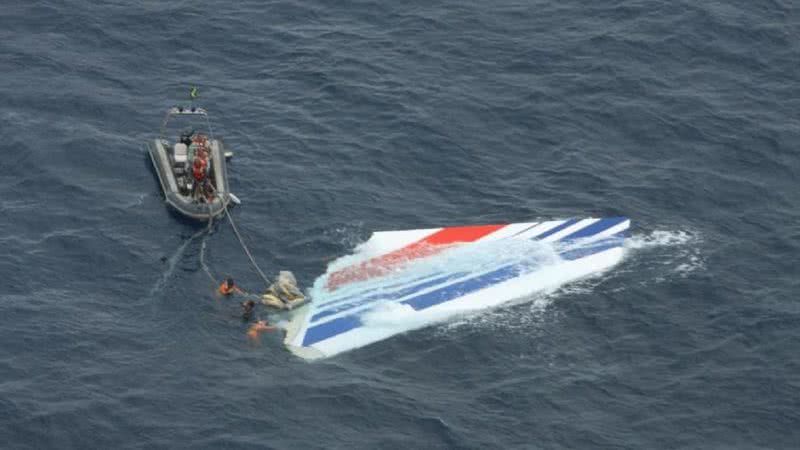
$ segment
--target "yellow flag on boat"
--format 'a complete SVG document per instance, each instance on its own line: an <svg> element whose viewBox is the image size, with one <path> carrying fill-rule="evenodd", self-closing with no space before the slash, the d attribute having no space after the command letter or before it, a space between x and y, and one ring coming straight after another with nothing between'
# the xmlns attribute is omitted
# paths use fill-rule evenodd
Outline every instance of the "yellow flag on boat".
<svg viewBox="0 0 800 450"><path fill-rule="evenodd" d="M190 91L190 97L192 100L196 99L199 95L198 88L193 86Z"/></svg>

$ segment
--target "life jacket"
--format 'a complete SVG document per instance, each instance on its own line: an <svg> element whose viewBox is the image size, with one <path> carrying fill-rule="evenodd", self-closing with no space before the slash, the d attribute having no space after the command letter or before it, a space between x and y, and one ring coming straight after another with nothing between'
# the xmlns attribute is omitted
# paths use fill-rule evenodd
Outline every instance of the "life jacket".
<svg viewBox="0 0 800 450"><path fill-rule="evenodd" d="M198 182L203 180L205 177L205 169L206 165L205 161L199 158L196 158L193 163L193 176Z"/></svg>
<svg viewBox="0 0 800 450"><path fill-rule="evenodd" d="M235 288L234 286L229 287L227 283L223 282L219 287L218 290L220 294L224 295L228 295L234 292Z"/></svg>

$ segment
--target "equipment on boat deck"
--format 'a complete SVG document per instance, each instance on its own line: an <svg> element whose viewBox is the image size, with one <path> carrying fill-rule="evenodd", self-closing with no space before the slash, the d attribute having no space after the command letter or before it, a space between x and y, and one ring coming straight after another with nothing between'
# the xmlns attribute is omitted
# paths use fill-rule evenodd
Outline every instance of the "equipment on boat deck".
<svg viewBox="0 0 800 450"><path fill-rule="evenodd" d="M147 142L146 147L152 163L158 177L166 203L183 215L198 220L207 220L223 213L232 200L227 178L226 165L226 152L222 141L214 138L207 111L202 108L192 106L188 108L180 107L173 107L169 109L162 124L159 137ZM205 129L197 132L194 127L183 130L180 134L170 129L170 125L182 120L199 120ZM239 203L237 198L233 203Z"/></svg>

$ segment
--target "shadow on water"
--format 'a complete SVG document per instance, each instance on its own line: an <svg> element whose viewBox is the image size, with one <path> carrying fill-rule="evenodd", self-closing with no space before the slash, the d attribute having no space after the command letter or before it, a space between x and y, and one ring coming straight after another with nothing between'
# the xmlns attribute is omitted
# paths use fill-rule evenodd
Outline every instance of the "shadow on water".
<svg viewBox="0 0 800 450"><path fill-rule="evenodd" d="M168 211L169 216L173 219L180 225L194 232L189 238L184 240L170 256L163 257L167 265L165 270L161 274L148 293L148 298L153 298L157 292L161 291L167 284L174 273L178 263L182 258L189 245L200 238L213 234L213 229L210 229L207 221L200 221L184 216L164 202L162 202L162 206ZM145 150L143 156L143 160L152 176L154 184L159 193L159 197L163 200L163 194L157 174L153 166L149 156Z"/></svg>
<svg viewBox="0 0 800 450"><path fill-rule="evenodd" d="M207 227L203 227L187 239L169 256L164 258L167 264L166 268L148 293L148 298L153 298L156 293L162 290L167 284L173 274L178 263L182 258L186 250L191 243L209 234L210 232Z"/></svg>

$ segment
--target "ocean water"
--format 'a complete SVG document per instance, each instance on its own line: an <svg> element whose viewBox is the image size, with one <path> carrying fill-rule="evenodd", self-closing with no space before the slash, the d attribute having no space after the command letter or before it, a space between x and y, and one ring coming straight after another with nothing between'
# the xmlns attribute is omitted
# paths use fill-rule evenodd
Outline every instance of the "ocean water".
<svg viewBox="0 0 800 450"><path fill-rule="evenodd" d="M781 0L706 2L650 0L591 1L263 2L4 0L0 6L0 285L0 448L796 448L800 442L800 194L800 16L796 2ZM407 333L321 362L306 363L286 351L275 333L251 344L235 301L217 299L199 261L203 241L207 265L219 276L230 275L251 291L262 286L226 222L204 236L203 225L184 221L166 209L142 145L156 134L167 107L185 100L195 84L219 135L236 154L229 168L232 189L243 201L233 214L253 253L269 274L288 268L308 287L332 260L350 252L373 231L587 216L625 215L634 221L627 259L608 273L517 304Z"/></svg>

